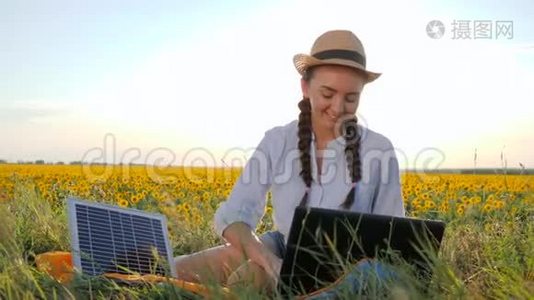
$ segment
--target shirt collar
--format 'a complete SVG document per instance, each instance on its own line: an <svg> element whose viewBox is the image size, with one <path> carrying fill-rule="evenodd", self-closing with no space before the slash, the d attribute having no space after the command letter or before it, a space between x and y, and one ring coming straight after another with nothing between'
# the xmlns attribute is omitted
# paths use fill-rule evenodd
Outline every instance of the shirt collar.
<svg viewBox="0 0 534 300"><path fill-rule="evenodd" d="M344 147L346 143L346 142L343 136L340 136L332 140L327 143L327 149L333 148L337 148ZM315 134L312 130L312 142L316 141Z"/></svg>

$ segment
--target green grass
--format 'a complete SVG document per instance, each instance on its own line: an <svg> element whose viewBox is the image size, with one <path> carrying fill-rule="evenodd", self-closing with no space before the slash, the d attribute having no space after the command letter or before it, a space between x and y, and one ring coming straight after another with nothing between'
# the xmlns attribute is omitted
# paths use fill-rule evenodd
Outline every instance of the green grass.
<svg viewBox="0 0 534 300"><path fill-rule="evenodd" d="M377 285L371 280L369 286L359 295L343 294L342 298L353 299L365 294L370 298L413 299L484 299L534 299L534 221L532 207L523 204L519 199L513 204L517 213L493 212L487 215L469 211L465 216L449 219L439 257L432 258L435 277L429 284L424 284L414 276L409 266L397 266L398 280ZM70 251L64 203L49 203L40 197L31 185L20 181L16 186L14 198L0 204L0 215L2 219L0 227L0 299L196 299L200 297L168 284L153 284L126 286L104 278L78 275L69 284L63 285L35 268L35 254L57 250ZM171 241L175 254L191 253L221 242L209 226L188 227L179 225L175 220L169 220ZM246 287L237 287L235 293L244 299L267 297Z"/></svg>

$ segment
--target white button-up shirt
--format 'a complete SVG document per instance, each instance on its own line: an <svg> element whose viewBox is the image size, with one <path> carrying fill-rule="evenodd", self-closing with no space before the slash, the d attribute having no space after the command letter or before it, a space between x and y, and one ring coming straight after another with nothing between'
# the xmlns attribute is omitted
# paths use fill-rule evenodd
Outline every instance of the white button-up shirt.
<svg viewBox="0 0 534 300"><path fill-rule="evenodd" d="M221 236L226 227L235 222L244 222L254 229L265 213L266 195L270 189L272 196L273 220L275 226L284 236L287 243L295 207L298 206L305 192L306 186L300 174L302 169L298 147L298 121L296 120L284 126L278 126L268 130L251 157L246 164L228 199L221 204L215 213L214 224L216 232ZM350 210L360 212L398 216L404 216L405 212L401 193L398 162L392 144L386 137L358 124L361 137L360 152L362 178L356 185L355 200ZM352 186L351 178L347 165L345 153L345 141L343 136L329 142L322 156L321 174L318 173L315 137L312 133L312 144L310 148L312 177L313 178L308 198L308 206L335 209L342 209L340 205L344 202Z"/></svg>

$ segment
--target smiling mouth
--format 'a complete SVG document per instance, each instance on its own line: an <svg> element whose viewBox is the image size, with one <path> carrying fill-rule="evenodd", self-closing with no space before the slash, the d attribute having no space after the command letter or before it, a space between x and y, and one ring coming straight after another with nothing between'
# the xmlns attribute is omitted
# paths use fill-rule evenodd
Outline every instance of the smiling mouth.
<svg viewBox="0 0 534 300"><path fill-rule="evenodd" d="M327 114L328 119L330 119L332 121L337 121L338 118L327 113L326 116Z"/></svg>

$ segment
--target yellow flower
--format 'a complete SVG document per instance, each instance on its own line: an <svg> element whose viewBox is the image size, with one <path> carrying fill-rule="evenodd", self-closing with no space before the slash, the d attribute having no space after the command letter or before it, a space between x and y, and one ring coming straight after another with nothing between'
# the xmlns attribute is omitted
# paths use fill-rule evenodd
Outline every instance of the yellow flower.
<svg viewBox="0 0 534 300"><path fill-rule="evenodd" d="M184 203L182 206L185 213L189 213L191 209L191 205L188 203Z"/></svg>
<svg viewBox="0 0 534 300"><path fill-rule="evenodd" d="M427 200L424 202L424 206L425 210L433 209L437 206L436 205L432 200Z"/></svg>
<svg viewBox="0 0 534 300"><path fill-rule="evenodd" d="M500 209L504 207L504 201L500 200L496 201L495 200L494 206L496 209Z"/></svg>
<svg viewBox="0 0 534 300"><path fill-rule="evenodd" d="M419 205L415 205L414 207L416 212L420 212L425 210L424 206L417 204Z"/></svg>
<svg viewBox="0 0 534 300"><path fill-rule="evenodd" d="M137 204L141 199L141 197L139 195L135 195L131 197L131 201L133 204Z"/></svg>
<svg viewBox="0 0 534 300"><path fill-rule="evenodd" d="M460 215L464 215L463 214L465 211L465 204L462 203L462 204L457 205L456 208L456 213Z"/></svg>
<svg viewBox="0 0 534 300"><path fill-rule="evenodd" d="M417 197L412 201L412 205L415 206L421 206L421 205L423 201L421 198Z"/></svg>
<svg viewBox="0 0 534 300"><path fill-rule="evenodd" d="M121 199L118 201L118 205L121 207L128 207L129 204L127 200L123 199Z"/></svg>
<svg viewBox="0 0 534 300"><path fill-rule="evenodd" d="M203 219L201 215L198 213L194 213L192 219L193 219L193 223L196 225L198 225L202 224Z"/></svg>

